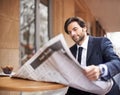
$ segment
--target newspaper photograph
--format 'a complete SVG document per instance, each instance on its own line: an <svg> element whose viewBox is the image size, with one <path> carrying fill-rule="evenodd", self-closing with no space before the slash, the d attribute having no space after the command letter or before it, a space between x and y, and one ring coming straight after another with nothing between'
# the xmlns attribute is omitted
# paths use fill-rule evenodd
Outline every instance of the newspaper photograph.
<svg viewBox="0 0 120 95"><path fill-rule="evenodd" d="M27 79L38 81L53 82L59 83L71 87L85 91L94 93L100 95L105 95L105 93L109 92L112 86L112 80L104 81L100 80L94 81L90 81L82 72L83 69L77 61L73 56L68 47L66 43L63 35L61 34L59 34L59 35L55 37L50 40L42 47L36 52L34 56L25 63L12 77L15 77Z"/></svg>

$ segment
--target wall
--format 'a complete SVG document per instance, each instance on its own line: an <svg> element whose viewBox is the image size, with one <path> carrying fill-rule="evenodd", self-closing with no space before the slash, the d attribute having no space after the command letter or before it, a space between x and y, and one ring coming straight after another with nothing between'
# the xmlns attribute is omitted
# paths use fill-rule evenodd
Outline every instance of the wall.
<svg viewBox="0 0 120 95"><path fill-rule="evenodd" d="M19 0L0 0L0 68L1 66L10 65L14 67L14 72L19 66ZM18 95L18 93L17 92L1 91L0 90L0 95ZM1 72L1 68L0 70Z"/></svg>
<svg viewBox="0 0 120 95"><path fill-rule="evenodd" d="M0 66L9 65L13 65L14 67L15 70L18 66L19 62L19 0L0 0Z"/></svg>
<svg viewBox="0 0 120 95"><path fill-rule="evenodd" d="M58 33L63 33L65 37L67 43L69 47L74 43L71 39L64 31L64 23L67 18L73 16L78 16L84 18L88 23L89 21L90 27L88 28L92 29L92 34L95 34L96 29L95 26L96 28L95 23L95 19L93 15L91 13L89 9L86 5L86 3L82 0L51 0L52 2L52 17L53 19L51 25L52 23L52 32L53 36L60 34Z"/></svg>

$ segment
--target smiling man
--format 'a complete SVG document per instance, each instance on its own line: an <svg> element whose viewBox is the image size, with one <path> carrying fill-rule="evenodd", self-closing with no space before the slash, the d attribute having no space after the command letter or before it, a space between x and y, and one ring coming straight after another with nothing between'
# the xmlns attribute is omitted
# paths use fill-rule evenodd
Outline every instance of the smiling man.
<svg viewBox="0 0 120 95"><path fill-rule="evenodd" d="M74 57L78 60L82 67L83 66L85 68L83 72L87 77L88 79L92 81L97 80L100 78L105 81L109 79L113 79L113 75L114 76L119 73L120 73L120 60L118 56L117 56L113 50L113 47L111 42L108 38L104 37L95 37L88 35L87 31L87 27L86 23L82 18L76 17L71 17L66 20L64 27L65 32L70 36L75 43L70 49ZM70 87L69 88L66 95L97 95L95 94L83 91ZM118 87L114 80L113 81L113 86L111 90L105 95L120 95L120 92ZM80 46L82 49L81 56L79 56L79 50Z"/></svg>

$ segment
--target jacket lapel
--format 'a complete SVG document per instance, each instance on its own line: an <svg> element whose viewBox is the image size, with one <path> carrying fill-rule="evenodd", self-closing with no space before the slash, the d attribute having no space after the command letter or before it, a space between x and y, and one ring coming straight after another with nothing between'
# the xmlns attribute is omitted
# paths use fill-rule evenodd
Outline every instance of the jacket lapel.
<svg viewBox="0 0 120 95"><path fill-rule="evenodd" d="M93 50L93 43L94 45L93 41L93 37L90 36L89 39L88 44L87 55L87 59L86 60L88 66L88 60Z"/></svg>
<svg viewBox="0 0 120 95"><path fill-rule="evenodd" d="M70 50L75 58L76 58L77 46L75 43L70 49Z"/></svg>

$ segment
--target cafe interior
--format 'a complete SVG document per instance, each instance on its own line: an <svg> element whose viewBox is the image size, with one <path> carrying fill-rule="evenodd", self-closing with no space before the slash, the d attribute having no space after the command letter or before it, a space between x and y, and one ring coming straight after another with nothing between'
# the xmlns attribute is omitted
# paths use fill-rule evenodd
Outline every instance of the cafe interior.
<svg viewBox="0 0 120 95"><path fill-rule="evenodd" d="M13 67L13 72L17 72L21 66L23 66L40 48L52 38L62 33L63 34L65 39L68 46L69 47L73 45L74 43L71 39L64 31L64 23L66 19L72 16L77 16L82 18L87 22L88 26L88 31L90 35L98 37L102 36L107 37L110 39L113 44L114 49L116 53L120 58L120 4L120 0L0 0L0 54L0 72L2 72L2 67L9 66ZM65 87L58 89L54 89L43 91L33 91L29 92L23 91L15 91L3 90L5 89L0 90L0 95L62 95L67 91L67 87ZM115 78L119 85L120 87L120 75L118 74Z"/></svg>

